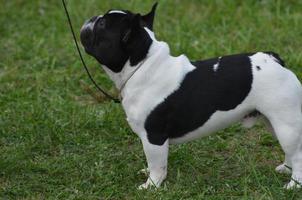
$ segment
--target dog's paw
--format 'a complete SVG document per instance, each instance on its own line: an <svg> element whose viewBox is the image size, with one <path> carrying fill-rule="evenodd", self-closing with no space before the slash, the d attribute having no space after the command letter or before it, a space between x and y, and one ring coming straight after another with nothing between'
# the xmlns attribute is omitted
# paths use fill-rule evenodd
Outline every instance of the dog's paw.
<svg viewBox="0 0 302 200"><path fill-rule="evenodd" d="M154 188L156 189L158 186L154 185L154 184L147 181L146 183L142 184L138 187L138 190L142 190Z"/></svg>
<svg viewBox="0 0 302 200"><path fill-rule="evenodd" d="M157 182L152 181L149 177L147 181L146 182L146 183L143 184L138 187L139 190L155 188L156 190L159 186L160 188L160 184Z"/></svg>
<svg viewBox="0 0 302 200"><path fill-rule="evenodd" d="M138 190L142 190L150 188L148 187L150 186L146 183L143 184L142 183L139 187L138 185Z"/></svg>
<svg viewBox="0 0 302 200"><path fill-rule="evenodd" d="M138 174L142 174L146 176L150 176L149 175L150 172L148 168L145 168L140 170L139 169Z"/></svg>
<svg viewBox="0 0 302 200"><path fill-rule="evenodd" d="M284 188L288 190L299 189L301 188L301 184L297 181L293 180L292 179L289 183L284 186Z"/></svg>
<svg viewBox="0 0 302 200"><path fill-rule="evenodd" d="M280 165L275 168L275 171L282 174L290 174L291 173L291 169L290 168L286 166L287 165L283 163L283 164Z"/></svg>

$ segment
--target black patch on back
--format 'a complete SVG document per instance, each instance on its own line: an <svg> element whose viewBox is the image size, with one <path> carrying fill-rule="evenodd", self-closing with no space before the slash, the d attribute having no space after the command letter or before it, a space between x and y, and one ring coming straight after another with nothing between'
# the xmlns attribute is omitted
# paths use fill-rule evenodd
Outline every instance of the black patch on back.
<svg viewBox="0 0 302 200"><path fill-rule="evenodd" d="M243 102L246 97L250 92L253 78L250 60L249 56L253 54L240 54L200 61L191 62L196 66L196 69L188 73L181 84L180 88L171 94L149 114L145 122L145 127L150 143L158 145L162 145L168 138L175 138L183 136L187 133L196 129L204 124L217 111L227 111L236 108L239 104ZM213 66L219 62L219 66L215 72Z"/></svg>

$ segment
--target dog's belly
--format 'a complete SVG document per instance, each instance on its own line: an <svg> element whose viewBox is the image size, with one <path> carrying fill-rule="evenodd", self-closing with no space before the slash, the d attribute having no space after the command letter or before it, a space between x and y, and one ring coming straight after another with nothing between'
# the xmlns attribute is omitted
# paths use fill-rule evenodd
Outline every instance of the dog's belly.
<svg viewBox="0 0 302 200"><path fill-rule="evenodd" d="M169 141L170 144L178 144L186 142L191 141L198 138L210 135L235 123L239 121L246 115L250 112L251 112L251 108L247 105L249 104L244 102L235 109L234 110L226 111L217 111L211 116L209 120L200 127L180 137L174 138L170 138Z"/></svg>

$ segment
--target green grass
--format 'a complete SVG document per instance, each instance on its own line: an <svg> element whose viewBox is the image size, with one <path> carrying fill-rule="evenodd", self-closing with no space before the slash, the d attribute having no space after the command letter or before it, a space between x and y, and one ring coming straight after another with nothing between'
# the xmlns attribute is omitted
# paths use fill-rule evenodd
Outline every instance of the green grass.
<svg viewBox="0 0 302 200"><path fill-rule="evenodd" d="M250 130L244 130L237 124L215 135L194 142L170 147L168 178L159 190L137 191L136 187L147 179L136 172L146 165L140 141L132 132L125 120L125 115L120 106L108 101L104 102L91 91L95 91L84 71L78 58L60 1L13 0L9 1L0 0L0 168L0 199L211 199L302 199L302 191L286 191L281 187L289 180L289 176L275 173L274 168L283 161L283 154L278 142L260 125ZM271 50L279 53L285 60L288 67L302 79L302 11L302 2L293 0L284 1L278 0L247 1L231 0L173 0L162 0L159 4L155 25L156 34L159 39L168 42L174 55L187 54L192 60L242 52L265 51ZM83 22L90 16L100 14L111 8L121 8L141 12L147 12L154 1L84 0L70 0L68 4L75 28L79 30ZM94 60L86 56L86 60L98 82L113 91L113 86Z"/></svg>

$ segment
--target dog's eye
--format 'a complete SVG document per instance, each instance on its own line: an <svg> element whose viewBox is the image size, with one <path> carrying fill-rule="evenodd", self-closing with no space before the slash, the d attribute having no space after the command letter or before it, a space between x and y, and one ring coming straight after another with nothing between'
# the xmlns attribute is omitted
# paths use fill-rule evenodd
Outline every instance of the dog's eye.
<svg viewBox="0 0 302 200"><path fill-rule="evenodd" d="M100 19L97 25L98 25L99 28L104 29L106 24L106 23L105 19Z"/></svg>

